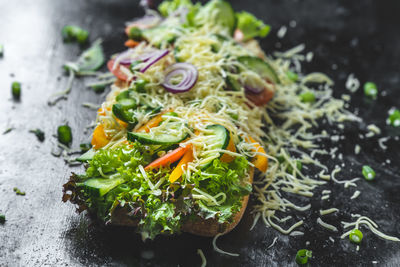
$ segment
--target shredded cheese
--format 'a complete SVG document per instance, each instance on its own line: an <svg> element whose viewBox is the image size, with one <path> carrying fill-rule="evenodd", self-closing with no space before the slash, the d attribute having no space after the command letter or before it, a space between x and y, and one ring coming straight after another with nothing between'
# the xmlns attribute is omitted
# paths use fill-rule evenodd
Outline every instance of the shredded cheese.
<svg viewBox="0 0 400 267"><path fill-rule="evenodd" d="M323 219L319 218L317 219L317 223L321 225L323 227L331 231L338 232L338 229L334 226L323 221L321 220Z"/></svg>

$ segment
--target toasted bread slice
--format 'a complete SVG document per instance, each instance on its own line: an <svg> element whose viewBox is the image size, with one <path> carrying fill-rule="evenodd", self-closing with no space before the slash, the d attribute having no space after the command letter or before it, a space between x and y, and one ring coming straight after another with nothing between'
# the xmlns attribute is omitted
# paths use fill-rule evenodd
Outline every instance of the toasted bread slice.
<svg viewBox="0 0 400 267"><path fill-rule="evenodd" d="M218 234L225 234L231 231L237 226L241 219L246 209L249 197L250 196L244 196L242 202L242 207L235 215L232 222L229 224L221 224L215 219L209 219L205 220L199 217L198 216L198 220L188 221L182 226L182 231L185 232L201 236L212 237ZM138 225L138 220L133 218L129 216L126 208L116 208L113 212L111 218L111 224L119 226L129 226L134 227ZM250 170L248 182L253 183L254 170L252 167Z"/></svg>

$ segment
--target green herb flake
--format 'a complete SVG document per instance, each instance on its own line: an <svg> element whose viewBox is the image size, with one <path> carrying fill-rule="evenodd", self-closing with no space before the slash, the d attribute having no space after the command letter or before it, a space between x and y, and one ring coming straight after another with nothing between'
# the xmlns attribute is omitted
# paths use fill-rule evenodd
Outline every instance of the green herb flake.
<svg viewBox="0 0 400 267"><path fill-rule="evenodd" d="M0 57L3 57L4 55L4 45L0 44Z"/></svg>
<svg viewBox="0 0 400 267"><path fill-rule="evenodd" d="M37 138L40 142L43 142L45 139L45 134L42 130L38 129L33 129L28 132L35 134Z"/></svg>
<svg viewBox="0 0 400 267"><path fill-rule="evenodd" d="M25 196L26 194L26 193L21 191L16 187L14 187L13 190L17 195Z"/></svg>
<svg viewBox="0 0 400 267"><path fill-rule="evenodd" d="M362 168L362 173L365 179L369 181L373 180L375 178L376 174L375 172L370 166L364 165Z"/></svg>
<svg viewBox="0 0 400 267"><path fill-rule="evenodd" d="M400 110L396 109L393 109L389 111L389 116L386 122L389 125L396 127L400 127Z"/></svg>
<svg viewBox="0 0 400 267"><path fill-rule="evenodd" d="M366 82L364 85L364 94L368 97L373 98L371 99L376 99L378 92L378 90L376 84L372 82Z"/></svg>
<svg viewBox="0 0 400 267"><path fill-rule="evenodd" d="M0 214L0 223L3 224L5 223L6 219L5 215L4 214Z"/></svg>
<svg viewBox="0 0 400 267"><path fill-rule="evenodd" d="M3 132L3 136L4 135L9 133L13 130L15 129L12 127L8 128Z"/></svg>
<svg viewBox="0 0 400 267"><path fill-rule="evenodd" d="M308 263L308 259L312 257L312 251L305 249L301 249L296 253L296 257L295 260L298 265L303 265Z"/></svg>
<svg viewBox="0 0 400 267"><path fill-rule="evenodd" d="M69 146L72 141L72 135L71 128L67 125L61 125L63 126L59 126L57 130L57 137L59 142L65 145Z"/></svg>
<svg viewBox="0 0 400 267"><path fill-rule="evenodd" d="M21 83L15 81L15 82L12 83L11 88L12 95L15 100L20 100L21 90Z"/></svg>

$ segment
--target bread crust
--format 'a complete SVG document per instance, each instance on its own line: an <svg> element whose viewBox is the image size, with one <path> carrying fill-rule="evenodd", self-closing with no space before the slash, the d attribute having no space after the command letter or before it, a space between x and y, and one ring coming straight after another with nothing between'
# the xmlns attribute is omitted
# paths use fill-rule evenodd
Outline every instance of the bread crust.
<svg viewBox="0 0 400 267"><path fill-rule="evenodd" d="M249 195L243 197L242 202L242 207L235 215L232 222L228 224L220 224L217 220L212 218L205 220L199 216L197 220L190 220L186 222L182 226L181 231L189 233L196 235L208 237L212 237L218 234L226 234L233 230L238 224L243 216L247 206L249 198ZM116 208L113 212L111 218L111 225L136 227L138 223L138 219L134 219L128 215L128 210L125 208ZM250 168L249 177L248 182L253 183L254 172L254 168Z"/></svg>

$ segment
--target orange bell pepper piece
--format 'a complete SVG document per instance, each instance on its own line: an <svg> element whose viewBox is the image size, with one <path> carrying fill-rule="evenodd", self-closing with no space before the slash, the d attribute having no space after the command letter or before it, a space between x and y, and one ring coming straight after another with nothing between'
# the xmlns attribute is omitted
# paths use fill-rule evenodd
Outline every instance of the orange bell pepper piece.
<svg viewBox="0 0 400 267"><path fill-rule="evenodd" d="M162 113L158 115L149 120L149 121L138 129L137 132L147 132L147 133L151 130L149 129L158 126L163 119L162 118L163 113Z"/></svg>
<svg viewBox="0 0 400 267"><path fill-rule="evenodd" d="M227 150L234 152L236 152L236 148L233 139L232 134L230 134L230 138L229 143L226 149ZM234 160L235 158L235 157L225 153L225 155L224 153L220 159L222 162L226 162L228 163Z"/></svg>
<svg viewBox="0 0 400 267"><path fill-rule="evenodd" d="M103 125L101 124L94 129L93 136L91 143L92 144L94 149L99 149L103 147L108 144L109 140L109 137L105 134Z"/></svg>
<svg viewBox="0 0 400 267"><path fill-rule="evenodd" d="M133 48L137 46L138 44L139 46L139 42L135 41L131 39L130 39L128 40L123 44L127 47L132 48Z"/></svg>
<svg viewBox="0 0 400 267"><path fill-rule="evenodd" d="M268 168L268 159L267 157L263 155L258 154L253 158L252 162L256 168L262 172L266 172L266 171ZM249 139L255 148L251 150L254 152L266 153L264 148L256 141L251 137L249 135Z"/></svg>

